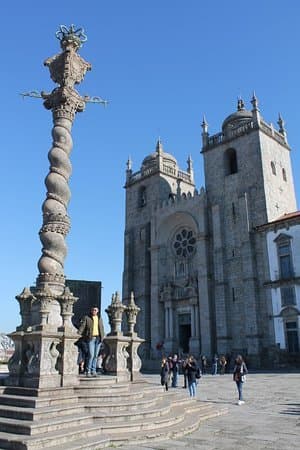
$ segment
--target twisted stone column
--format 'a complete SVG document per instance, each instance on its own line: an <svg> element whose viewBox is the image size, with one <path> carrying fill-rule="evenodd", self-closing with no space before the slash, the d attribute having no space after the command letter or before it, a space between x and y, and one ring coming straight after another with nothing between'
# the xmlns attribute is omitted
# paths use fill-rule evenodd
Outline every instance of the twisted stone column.
<svg viewBox="0 0 300 450"><path fill-rule="evenodd" d="M51 110L53 115L52 146L48 155L50 170L45 180L47 191L46 198L42 206L43 222L40 232L40 238L42 245L42 254L38 262L39 273L34 290L26 288L16 297L20 304L21 324L11 336L15 343L16 351L9 363L10 375L6 382L8 384L41 388L75 385L78 381L77 372L77 350L74 344L78 337L72 324L73 305L76 299L65 285L64 263L67 252L65 239L70 229L70 220L67 213L67 209L71 194L68 184L72 169L69 157L72 149L71 129L76 113L83 111L88 98L80 96L73 86L82 81L87 70L91 70L91 65L85 61L76 52L86 39L82 29L75 30L72 24L69 29L62 25L56 35L60 41L62 52L46 60L45 65L49 67L51 79L59 85L50 93L41 92L45 108Z"/></svg>
<svg viewBox="0 0 300 450"><path fill-rule="evenodd" d="M40 233L40 239L43 245L42 254L38 262L39 275L37 279L37 288L43 288L47 283L55 293L62 294L65 285L64 262L67 252L65 240L70 228L70 220L67 214L67 209L71 194L68 184L72 169L69 157L73 146L71 132L72 125L76 112L84 111L85 101L74 88L74 85L81 82L87 70L91 70L91 65L85 61L76 53L82 42L82 34L78 36L73 28L68 29L62 27L56 36L60 39L63 52L46 60L44 64L49 67L51 78L60 85L49 94L42 92L45 108L52 110L54 125L52 131L53 143L48 155L50 166L50 171L45 180L47 195L42 207L43 213L43 223Z"/></svg>

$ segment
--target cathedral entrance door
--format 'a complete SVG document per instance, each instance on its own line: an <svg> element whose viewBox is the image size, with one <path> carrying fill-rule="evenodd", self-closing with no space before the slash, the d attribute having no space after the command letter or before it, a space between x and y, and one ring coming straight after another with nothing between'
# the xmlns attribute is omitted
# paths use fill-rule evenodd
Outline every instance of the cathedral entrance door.
<svg viewBox="0 0 300 450"><path fill-rule="evenodd" d="M180 325L179 328L179 344L182 349L183 353L189 353L189 340L191 336L191 325Z"/></svg>
<svg viewBox="0 0 300 450"><path fill-rule="evenodd" d="M191 316L188 312L184 314L179 314L178 318L179 330L179 344L184 354L185 353L189 353L189 342L191 335Z"/></svg>

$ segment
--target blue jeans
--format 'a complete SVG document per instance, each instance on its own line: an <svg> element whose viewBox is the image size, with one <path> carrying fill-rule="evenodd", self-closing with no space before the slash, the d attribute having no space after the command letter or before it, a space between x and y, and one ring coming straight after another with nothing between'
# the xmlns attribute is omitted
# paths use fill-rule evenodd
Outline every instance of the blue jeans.
<svg viewBox="0 0 300 450"><path fill-rule="evenodd" d="M217 363L213 363L212 368L212 375L217 375Z"/></svg>
<svg viewBox="0 0 300 450"><path fill-rule="evenodd" d="M178 371L176 370L177 371L172 371L172 387L175 388L178 386Z"/></svg>
<svg viewBox="0 0 300 450"><path fill-rule="evenodd" d="M92 339L88 341L89 351L89 358L87 370L88 373L96 373L96 369L97 359L99 354L101 342L99 337L92 337Z"/></svg>
<svg viewBox="0 0 300 450"><path fill-rule="evenodd" d="M238 391L239 396L239 400L243 401L243 394L242 390L243 386L243 382L241 381L236 381L236 383Z"/></svg>
<svg viewBox="0 0 300 450"><path fill-rule="evenodd" d="M189 382L188 384L189 392L191 397L195 397L196 395L196 381L192 381L194 382Z"/></svg>

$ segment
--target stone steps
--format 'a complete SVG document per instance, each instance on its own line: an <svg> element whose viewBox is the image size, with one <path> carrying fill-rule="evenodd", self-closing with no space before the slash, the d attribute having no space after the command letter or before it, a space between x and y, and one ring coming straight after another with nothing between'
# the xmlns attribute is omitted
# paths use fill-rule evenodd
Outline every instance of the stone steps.
<svg viewBox="0 0 300 450"><path fill-rule="evenodd" d="M78 403L78 398L73 394L70 396L66 396L62 395L61 397L36 397L36 398L29 396L30 397L23 396L4 394L0 395L0 405L8 405L17 407L21 407L36 408L49 406L49 407L57 405L61 406L64 405L69 405L73 403Z"/></svg>
<svg viewBox="0 0 300 450"><path fill-rule="evenodd" d="M68 428L73 427L81 427L93 423L93 417L89 414L83 413L79 413L68 416L61 417L54 417L42 419L37 421L33 421L16 419L1 417L0 424L0 431L5 432L26 435L34 435L38 434L49 433L60 430L62 431Z"/></svg>
<svg viewBox="0 0 300 450"><path fill-rule="evenodd" d="M78 414L79 412L82 413L85 411L84 405L79 406L76 402L74 405L67 405L62 408L59 406L46 406L38 408L20 407L11 406L7 405L0 405L0 417L11 418L21 420L25 420L29 421L36 420L42 420L44 416L48 418L57 417L62 417L66 415Z"/></svg>
<svg viewBox="0 0 300 450"><path fill-rule="evenodd" d="M87 444L95 441L97 446L91 448L98 449L110 445L110 438L102 434L97 424L93 423L94 424L87 425L83 428L73 427L64 430L64 434L60 431L53 431L53 432L36 436L21 435L17 436L16 434L0 432L0 449L17 450L38 450L46 448L62 450L67 449L83 448L77 444L83 441Z"/></svg>
<svg viewBox="0 0 300 450"><path fill-rule="evenodd" d="M46 448L57 450L94 450L108 446L116 446L132 442L140 443L155 440L165 439L178 433L183 434L197 428L200 421L218 415L222 411L212 404L200 402L190 398L186 390L174 389L165 392L160 385L142 381L131 383L116 383L114 378L105 381L100 377L96 378L80 379L80 386L76 386L72 389L55 389L51 392L46 390L38 390L38 396L34 397L34 391L27 388L11 388L0 396L0 448L15 450L38 450Z"/></svg>

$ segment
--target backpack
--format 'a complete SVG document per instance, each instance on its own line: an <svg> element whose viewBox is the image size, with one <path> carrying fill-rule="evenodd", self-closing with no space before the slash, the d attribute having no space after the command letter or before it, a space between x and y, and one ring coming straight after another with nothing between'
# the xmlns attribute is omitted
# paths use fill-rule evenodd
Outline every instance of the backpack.
<svg viewBox="0 0 300 450"><path fill-rule="evenodd" d="M201 371L199 367L197 367L195 377L198 379L202 378L201 377Z"/></svg>

